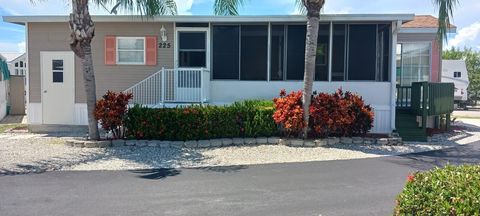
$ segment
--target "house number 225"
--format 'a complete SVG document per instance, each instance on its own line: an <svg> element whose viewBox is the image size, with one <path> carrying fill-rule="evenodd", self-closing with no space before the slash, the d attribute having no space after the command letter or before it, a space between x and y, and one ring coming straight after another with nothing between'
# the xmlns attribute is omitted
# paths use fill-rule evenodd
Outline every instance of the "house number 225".
<svg viewBox="0 0 480 216"><path fill-rule="evenodd" d="M163 42L161 43L159 43L159 48L171 48L171 43Z"/></svg>

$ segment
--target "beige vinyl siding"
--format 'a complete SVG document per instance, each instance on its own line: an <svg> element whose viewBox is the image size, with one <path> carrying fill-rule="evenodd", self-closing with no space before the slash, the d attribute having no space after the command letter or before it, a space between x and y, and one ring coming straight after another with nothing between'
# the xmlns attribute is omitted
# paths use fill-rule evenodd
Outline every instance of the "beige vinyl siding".
<svg viewBox="0 0 480 216"><path fill-rule="evenodd" d="M107 90L122 91L128 88L164 67L172 69L174 60L174 32L173 23L140 23L96 23L95 37L92 42L92 47L94 67L97 87L97 97L103 95ZM171 43L171 47L158 49L158 60L156 66L134 65L116 65L110 66L104 64L104 35L142 37L148 35L155 35L159 36L162 24L166 28L168 39L167 43ZM29 53L30 102L41 102L40 51L71 51L68 44L69 38L69 29L67 23L29 23L28 35L29 39L28 45ZM81 59L75 58L75 103L86 103L81 64Z"/></svg>

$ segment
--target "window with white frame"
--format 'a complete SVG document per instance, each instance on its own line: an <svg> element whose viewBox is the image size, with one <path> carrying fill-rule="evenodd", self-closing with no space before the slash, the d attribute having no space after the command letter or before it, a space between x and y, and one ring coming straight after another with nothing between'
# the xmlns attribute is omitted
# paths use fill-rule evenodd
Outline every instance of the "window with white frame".
<svg viewBox="0 0 480 216"><path fill-rule="evenodd" d="M117 64L145 64L145 38L143 37L117 37L117 60L116 58Z"/></svg>
<svg viewBox="0 0 480 216"><path fill-rule="evenodd" d="M399 57L401 65L399 75L400 73L400 78L397 77L397 84L404 86L411 86L412 82L429 81L430 76L431 64L431 44L428 42L424 43L404 43L400 44L401 48L401 53Z"/></svg>
<svg viewBox="0 0 480 216"><path fill-rule="evenodd" d="M454 72L454 78L460 78L461 76L461 72Z"/></svg>

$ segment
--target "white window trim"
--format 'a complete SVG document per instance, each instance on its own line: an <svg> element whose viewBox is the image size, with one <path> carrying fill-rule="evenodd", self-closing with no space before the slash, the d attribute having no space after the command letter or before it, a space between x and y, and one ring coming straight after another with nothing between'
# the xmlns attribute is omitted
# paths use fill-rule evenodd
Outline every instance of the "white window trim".
<svg viewBox="0 0 480 216"><path fill-rule="evenodd" d="M119 65L146 65L146 37L129 37L125 36L123 37L116 37L116 64ZM119 57L119 47L118 49L119 40L123 40L121 39L132 39L130 40L142 39L144 43L143 44L143 50L123 50L126 51L136 51L138 52L143 51L143 61L142 63L138 62L120 62Z"/></svg>

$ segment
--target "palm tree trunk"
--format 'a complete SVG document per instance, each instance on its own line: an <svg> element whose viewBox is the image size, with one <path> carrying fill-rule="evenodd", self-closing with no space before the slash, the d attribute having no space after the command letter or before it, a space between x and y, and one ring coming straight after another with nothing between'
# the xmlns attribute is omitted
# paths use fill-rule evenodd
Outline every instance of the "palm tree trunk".
<svg viewBox="0 0 480 216"><path fill-rule="evenodd" d="M94 112L96 100L96 89L92 55L91 48L91 41L94 36L94 24L89 13L88 4L88 0L72 0L72 12L70 15L70 21L71 37L70 46L75 55L81 59L84 83L85 87L87 104L89 134L90 139L94 140L98 140L99 138L98 124L94 117Z"/></svg>
<svg viewBox="0 0 480 216"><path fill-rule="evenodd" d="M307 138L309 129L308 125L310 112L309 111L313 89L313 84L315 69L315 65L317 49L317 43L319 24L320 10L323 6L324 2L323 0L304 0L304 4L307 10L307 30L306 39L305 60L304 83L304 87L302 99L304 115L303 116L304 121L307 125L303 130L303 138Z"/></svg>
<svg viewBox="0 0 480 216"><path fill-rule="evenodd" d="M96 89L94 71L93 66L93 62L91 48L91 43L83 43L82 48L84 53L84 57L82 59L82 65L83 77L85 86L87 103L88 119L89 135L91 139L98 140L99 138L99 134L97 121L94 117L95 106L96 102Z"/></svg>

